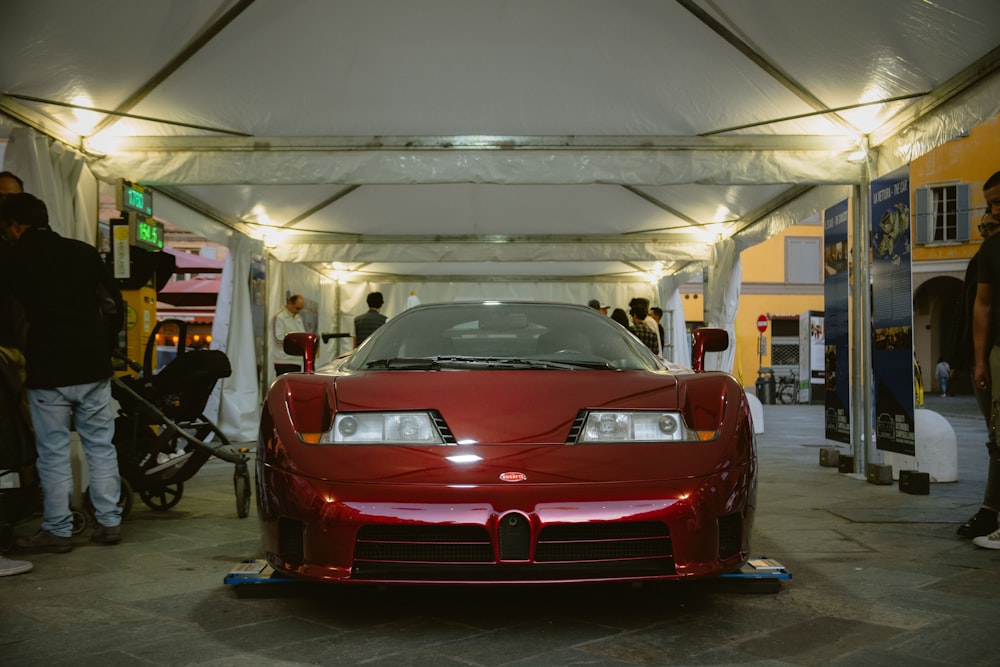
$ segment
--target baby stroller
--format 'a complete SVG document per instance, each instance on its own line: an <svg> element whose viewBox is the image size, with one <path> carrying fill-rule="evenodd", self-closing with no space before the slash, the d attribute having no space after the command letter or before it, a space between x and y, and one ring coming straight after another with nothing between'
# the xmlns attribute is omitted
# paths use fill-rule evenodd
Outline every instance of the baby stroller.
<svg viewBox="0 0 1000 667"><path fill-rule="evenodd" d="M111 392L120 405L114 436L121 476L152 510L164 511L176 506L183 494L183 486L212 455L235 464L234 485L238 517L245 518L249 513L251 492L246 450L236 450L218 427L204 416L205 405L218 380L232 374L226 354L217 350L187 349L185 344L187 324L180 320L168 319L157 323L150 335L142 365L123 357L124 362L141 376L129 375L113 379ZM156 336L165 325L179 328L177 356L157 373L153 373L152 360ZM205 441L210 436L217 440L215 446Z"/></svg>

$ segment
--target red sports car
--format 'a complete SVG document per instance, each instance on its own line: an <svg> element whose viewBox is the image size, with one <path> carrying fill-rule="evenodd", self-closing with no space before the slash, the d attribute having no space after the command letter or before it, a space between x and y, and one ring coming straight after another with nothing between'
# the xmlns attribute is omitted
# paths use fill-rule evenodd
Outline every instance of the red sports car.
<svg viewBox="0 0 1000 667"><path fill-rule="evenodd" d="M265 558L276 570L296 578L322 582L499 583L665 580L714 576L738 570L747 558L756 498L755 436L745 392L730 374L668 368L625 328L597 311L583 306L532 302L481 302L421 305L393 317L355 351L313 372L314 334L291 334L285 341L286 351L304 355L306 372L279 376L270 389L262 412L256 466L257 499ZM694 367L700 370L703 353L727 348L726 331L705 328L695 333Z"/></svg>

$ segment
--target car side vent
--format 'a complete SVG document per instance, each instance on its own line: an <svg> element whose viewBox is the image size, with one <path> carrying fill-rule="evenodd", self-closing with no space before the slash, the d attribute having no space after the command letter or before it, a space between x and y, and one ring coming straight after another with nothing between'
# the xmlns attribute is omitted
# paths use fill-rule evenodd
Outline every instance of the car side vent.
<svg viewBox="0 0 1000 667"><path fill-rule="evenodd" d="M718 522L719 530L719 558L727 558L737 554L740 550L742 545L742 518L740 514L734 513L719 518Z"/></svg>
<svg viewBox="0 0 1000 667"><path fill-rule="evenodd" d="M574 420L566 441L567 444L576 444L586 419L588 412L587 410L581 410Z"/></svg>
<svg viewBox="0 0 1000 667"><path fill-rule="evenodd" d="M432 410L431 409L430 414L445 444L456 444L456 439L442 416L438 411Z"/></svg>
<svg viewBox="0 0 1000 667"><path fill-rule="evenodd" d="M300 566L304 559L303 536L304 526L302 522L285 517L280 517L278 521L279 547L279 555L284 562L291 566Z"/></svg>

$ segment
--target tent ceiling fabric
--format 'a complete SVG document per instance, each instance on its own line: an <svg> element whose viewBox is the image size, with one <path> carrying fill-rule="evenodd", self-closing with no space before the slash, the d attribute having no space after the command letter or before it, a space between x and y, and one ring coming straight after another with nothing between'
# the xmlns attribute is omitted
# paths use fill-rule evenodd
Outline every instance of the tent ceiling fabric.
<svg viewBox="0 0 1000 667"><path fill-rule="evenodd" d="M510 0L506 2L278 0L103 0L99 2L37 0L7 11L0 29L0 107L3 130L27 124L86 152L95 175L148 184L236 230L264 239L279 260L310 263L324 273L335 263L380 277L638 279L658 263L669 273L709 259L708 242L739 233L759 241L759 224L769 233L797 221L781 210L798 200L795 216L808 217L861 178L861 168L845 158L863 136L873 142L873 173L888 171L997 113L1000 5L996 0L799 2L795 0Z"/></svg>

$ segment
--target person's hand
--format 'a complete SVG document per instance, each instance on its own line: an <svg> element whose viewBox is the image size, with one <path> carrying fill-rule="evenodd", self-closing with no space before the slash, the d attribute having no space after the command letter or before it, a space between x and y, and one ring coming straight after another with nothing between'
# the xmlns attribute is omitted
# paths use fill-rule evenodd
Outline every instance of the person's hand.
<svg viewBox="0 0 1000 667"><path fill-rule="evenodd" d="M988 390L991 384L991 381L988 364L978 360L976 361L973 381L976 387L982 390Z"/></svg>

